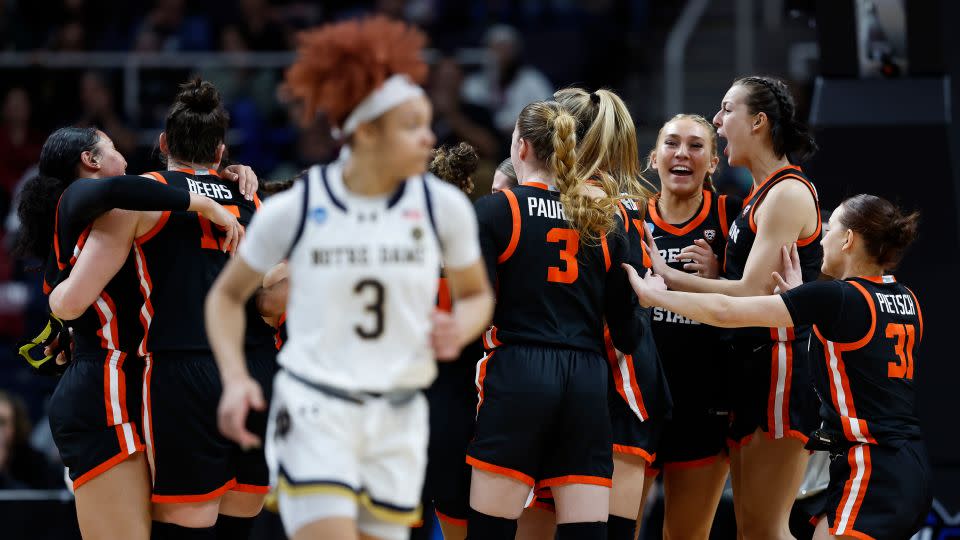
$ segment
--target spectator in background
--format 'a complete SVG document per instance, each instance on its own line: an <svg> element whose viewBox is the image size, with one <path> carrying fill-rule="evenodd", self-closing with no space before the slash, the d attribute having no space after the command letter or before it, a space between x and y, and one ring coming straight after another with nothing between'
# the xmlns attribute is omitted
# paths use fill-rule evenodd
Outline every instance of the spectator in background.
<svg viewBox="0 0 960 540"><path fill-rule="evenodd" d="M0 216L5 214L12 196L12 190L26 169L33 165L38 161L43 139L41 135L33 130L30 125L31 105L27 91L21 87L13 87L6 94L0 114L3 118L0 127Z"/></svg>
<svg viewBox="0 0 960 540"><path fill-rule="evenodd" d="M235 20L234 25L245 43L249 50L258 51L279 51L291 48L288 39L291 35L277 16L267 0L240 0L239 17Z"/></svg>
<svg viewBox="0 0 960 540"><path fill-rule="evenodd" d="M80 89L81 116L76 123L76 127L95 127L106 133L115 143L116 148L121 154L130 155L135 152L137 144L137 134L128 127L115 107L113 92L102 75L92 71L87 71L81 76Z"/></svg>
<svg viewBox="0 0 960 540"><path fill-rule="evenodd" d="M490 57L488 64L483 71L466 77L463 87L463 98L468 102L485 107L494 115L494 124L502 136L510 137L520 112L526 105L532 102L552 99L553 90L550 82L541 72L534 67L522 64L520 55L522 47L520 36L514 28L506 25L495 25L486 32L486 44Z"/></svg>
<svg viewBox="0 0 960 540"><path fill-rule="evenodd" d="M138 28L134 39L135 47L138 51L158 50L171 52L180 51L202 51L211 49L211 38L209 24L206 18L196 15L188 15L185 6L185 0L156 0L154 7L146 16Z"/></svg>
<svg viewBox="0 0 960 540"><path fill-rule="evenodd" d="M481 157L489 159L502 154L508 151L507 143L508 139L499 140L491 113L485 107L462 102L461 93L463 78L461 67L453 57L442 57L432 67L428 86L429 96L434 108L433 129L437 139L437 146L454 146L461 141L466 141L476 148Z"/></svg>
<svg viewBox="0 0 960 540"><path fill-rule="evenodd" d="M28 440L30 435L31 427L25 406L20 398L0 389L0 489L46 489L63 487L62 481L58 481L53 467L41 453L31 447Z"/></svg>

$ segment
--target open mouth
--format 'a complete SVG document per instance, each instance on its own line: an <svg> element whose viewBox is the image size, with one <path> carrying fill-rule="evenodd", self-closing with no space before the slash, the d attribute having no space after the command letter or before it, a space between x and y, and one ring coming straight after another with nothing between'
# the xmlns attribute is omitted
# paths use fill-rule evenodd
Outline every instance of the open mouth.
<svg viewBox="0 0 960 540"><path fill-rule="evenodd" d="M684 166L677 166L670 169L670 173L675 176L688 176L692 175L692 169Z"/></svg>

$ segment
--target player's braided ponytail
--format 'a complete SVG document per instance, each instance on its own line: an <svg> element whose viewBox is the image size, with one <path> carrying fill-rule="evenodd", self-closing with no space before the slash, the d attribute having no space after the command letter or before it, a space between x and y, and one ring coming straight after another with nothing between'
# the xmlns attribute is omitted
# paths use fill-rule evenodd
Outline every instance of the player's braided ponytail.
<svg viewBox="0 0 960 540"><path fill-rule="evenodd" d="M797 118L795 102L787 86L778 79L767 77L751 76L738 79L733 85L746 87L749 93L746 102L751 114L765 113L770 123L770 132L774 150L777 156L786 156L790 159L802 162L808 160L817 151L818 147L807 126Z"/></svg>

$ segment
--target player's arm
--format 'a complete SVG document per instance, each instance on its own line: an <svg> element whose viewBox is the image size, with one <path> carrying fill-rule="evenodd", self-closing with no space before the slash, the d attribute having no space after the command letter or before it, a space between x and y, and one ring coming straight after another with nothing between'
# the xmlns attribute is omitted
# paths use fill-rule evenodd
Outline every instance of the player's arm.
<svg viewBox="0 0 960 540"><path fill-rule="evenodd" d="M257 308L263 319L271 326L275 328L279 326L279 319L286 310L287 299L289 290L288 267L287 262L282 262L269 270L264 276L262 286L256 291L256 302Z"/></svg>
<svg viewBox="0 0 960 540"><path fill-rule="evenodd" d="M772 188L764 200L761 213L756 215L757 235L747 260L743 277L739 280L717 280L707 279L667 267L655 249L652 255L655 260L654 268L664 279L671 289L693 292L710 292L736 296L750 296L770 294L776 284L771 274L779 268L781 247L797 241L802 235L804 228L810 217L816 215L816 206L808 188L799 182L787 181Z"/></svg>
<svg viewBox="0 0 960 540"><path fill-rule="evenodd" d="M431 340L438 359L455 360L464 346L478 337L491 321L493 310L493 295L487 273L491 271L482 254L478 232L477 216L469 200L460 192L448 185L438 185L437 193L442 199L438 200L438 235L443 249L444 269L446 273L453 303L453 311L449 313L438 310L433 313Z"/></svg>
<svg viewBox="0 0 960 540"><path fill-rule="evenodd" d="M49 303L52 313L62 320L72 320L77 318L97 300L105 287L121 268L129 255L137 229L138 217L136 213L124 210L113 210L99 217L94 223L86 241L68 277L57 285L50 294Z"/></svg>
<svg viewBox="0 0 960 540"><path fill-rule="evenodd" d="M261 388L251 377L246 367L243 346L246 323L246 303L262 283L264 274L282 261L294 240L298 221L302 215L303 187L301 183L286 191L269 199L254 216L237 256L230 260L218 277L207 296L204 315L208 339L220 372L223 390L218 410L218 426L224 435L244 447L259 445L261 440L245 428L245 421L250 408L262 409L266 406Z"/></svg>

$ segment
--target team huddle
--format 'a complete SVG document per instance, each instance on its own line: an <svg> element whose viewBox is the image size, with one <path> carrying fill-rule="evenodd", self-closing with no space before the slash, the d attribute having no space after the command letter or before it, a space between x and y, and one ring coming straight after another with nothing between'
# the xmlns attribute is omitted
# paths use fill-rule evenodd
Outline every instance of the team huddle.
<svg viewBox="0 0 960 540"><path fill-rule="evenodd" d="M921 526L931 505L930 470L916 415L915 351L923 336L922 304L891 273L916 235L918 218L871 194L845 199L824 223L815 186L798 165L817 151L785 84L770 77L744 77L733 82L713 120L682 113L665 122L644 164L660 178L659 190L645 180L634 125L624 102L612 91L568 88L519 112L504 170L514 178L472 204L466 196L477 159L468 146L434 151L430 103L424 92L423 34L401 23L373 17L306 31L284 84L310 117L323 113L345 145L338 160L310 168L280 187L259 183L250 168L224 163L228 117L212 84L197 79L182 85L158 143L168 169L132 177L106 133L93 129L61 128L43 146L39 177L23 189L21 251L46 260L44 283L51 310L49 327L21 353L40 370L63 373L51 402L51 429L75 491L79 524L85 538L184 539L246 538L271 489L289 538L404 540L421 517L421 500L432 503L446 539L635 539L649 490L658 475L663 483L665 539L707 539L728 476L731 481L739 538L793 539L787 523L812 451L827 451L832 459L826 496L810 513L816 538L907 539ZM716 193L711 179L719 164L718 137L730 164L748 169L755 182L746 199Z"/></svg>

